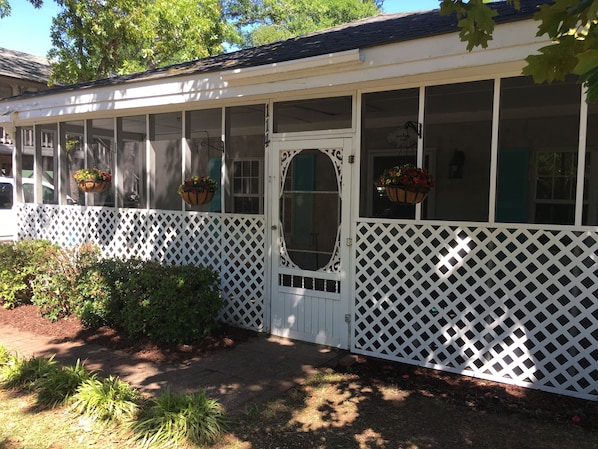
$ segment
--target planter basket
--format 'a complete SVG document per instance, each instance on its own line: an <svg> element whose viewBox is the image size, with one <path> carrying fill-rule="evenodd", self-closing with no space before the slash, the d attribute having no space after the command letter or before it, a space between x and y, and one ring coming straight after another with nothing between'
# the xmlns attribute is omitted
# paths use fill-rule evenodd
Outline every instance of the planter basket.
<svg viewBox="0 0 598 449"><path fill-rule="evenodd" d="M186 191L180 192L180 195L184 201L188 204L193 206L202 205L209 203L215 195L215 191L210 191L202 190L204 191L194 190Z"/></svg>
<svg viewBox="0 0 598 449"><path fill-rule="evenodd" d="M420 203L424 201L428 195L430 188L428 187L409 187L387 186L385 188L386 194L390 201L398 203L412 205Z"/></svg>
<svg viewBox="0 0 598 449"><path fill-rule="evenodd" d="M85 180L78 181L78 186L81 191L89 193L97 193L104 192L109 186L110 182L106 180L96 180L91 179Z"/></svg>

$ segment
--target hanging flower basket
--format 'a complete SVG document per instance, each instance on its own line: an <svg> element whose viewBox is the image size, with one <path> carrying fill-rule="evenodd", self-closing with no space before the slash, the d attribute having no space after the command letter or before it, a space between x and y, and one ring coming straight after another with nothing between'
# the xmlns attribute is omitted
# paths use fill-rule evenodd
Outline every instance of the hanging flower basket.
<svg viewBox="0 0 598 449"><path fill-rule="evenodd" d="M104 180L97 180L89 179L87 180L78 181L78 186L81 191L88 193L98 193L103 192L109 187L110 183Z"/></svg>
<svg viewBox="0 0 598 449"><path fill-rule="evenodd" d="M190 191L184 191L179 194L187 204L195 206L199 205L203 205L209 203L213 198L216 192L212 191L203 191L194 190Z"/></svg>
<svg viewBox="0 0 598 449"><path fill-rule="evenodd" d="M390 201L398 203L409 204L411 205L420 203L424 201L428 195L430 188L425 188L423 187L418 189L411 187L404 188L399 186L387 186L385 189L386 194Z"/></svg>
<svg viewBox="0 0 598 449"><path fill-rule="evenodd" d="M434 184L433 178L425 170L418 168L411 164L396 166L385 170L380 176L376 183L377 190L385 192L390 201L401 204L412 205L420 203L425 200Z"/></svg>
<svg viewBox="0 0 598 449"><path fill-rule="evenodd" d="M214 197L217 186L217 182L212 178L208 176L193 176L189 178L186 178L183 184L179 186L177 191L184 201L188 204L194 206L203 205L209 203Z"/></svg>
<svg viewBox="0 0 598 449"><path fill-rule="evenodd" d="M73 178L77 181L79 189L84 192L91 193L97 193L105 191L109 186L113 176L107 172L94 167L95 168L86 168L78 170L73 174Z"/></svg>

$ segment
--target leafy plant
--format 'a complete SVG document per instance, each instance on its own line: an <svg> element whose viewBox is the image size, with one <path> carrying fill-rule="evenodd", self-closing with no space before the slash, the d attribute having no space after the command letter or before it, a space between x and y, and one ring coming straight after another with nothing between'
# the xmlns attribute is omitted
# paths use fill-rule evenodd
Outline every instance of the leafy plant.
<svg viewBox="0 0 598 449"><path fill-rule="evenodd" d="M186 441L201 445L215 441L226 428L226 421L223 408L219 402L212 399L208 399L202 390L192 394L173 394L168 390L151 401L151 405L133 425L133 431L145 446L164 447L170 445L177 445Z"/></svg>
<svg viewBox="0 0 598 449"><path fill-rule="evenodd" d="M112 179L112 174L106 171L98 169L96 166L91 168L84 168L77 170L73 173L73 177L76 181L95 180L105 181L110 182Z"/></svg>
<svg viewBox="0 0 598 449"><path fill-rule="evenodd" d="M376 183L378 187L395 186L422 187L434 188L434 181L432 176L426 171L411 164L406 164L387 169L381 174Z"/></svg>
<svg viewBox="0 0 598 449"><path fill-rule="evenodd" d="M0 367L8 362L10 355L10 353L7 348L1 345L0 346Z"/></svg>
<svg viewBox="0 0 598 449"><path fill-rule="evenodd" d="M72 408L79 413L87 416L94 420L124 422L134 419L140 411L141 394L127 383L121 380L116 376L110 376L102 380L92 377L82 382L78 387L75 394L72 397Z"/></svg>
<svg viewBox="0 0 598 449"><path fill-rule="evenodd" d="M83 274L79 281L78 289L82 306L77 313L87 325L95 326L105 324L124 330L131 337L148 337L156 343L170 342L186 343L209 334L218 326L216 318L223 305L219 290L219 280L217 272L208 268L190 265L180 266L166 266L154 261L145 261L137 259L121 260L114 259L101 261L88 267Z"/></svg>
<svg viewBox="0 0 598 449"><path fill-rule="evenodd" d="M2 263L0 267L0 303L6 308L11 308L30 303L33 295L32 288L37 277L46 271L51 262L50 254L56 250L57 246L53 245L48 241L42 240L25 240L12 244L0 244L0 259Z"/></svg>
<svg viewBox="0 0 598 449"><path fill-rule="evenodd" d="M34 356L28 359L18 357L17 355L11 355L2 367L1 373L2 383L4 388L19 388L29 390L34 390L39 379L48 374L59 369L59 365L54 360L53 355L50 359L40 358Z"/></svg>
<svg viewBox="0 0 598 449"><path fill-rule="evenodd" d="M185 179L183 184L178 187L177 191L179 194L184 192L193 191L203 191L216 192L218 185L217 181L209 176L193 176Z"/></svg>
<svg viewBox="0 0 598 449"><path fill-rule="evenodd" d="M84 382L94 377L78 359L74 366L61 366L55 370L51 370L43 375L37 382L37 390L36 394L38 404L49 407L54 407L66 403L76 392L79 386Z"/></svg>
<svg viewBox="0 0 598 449"><path fill-rule="evenodd" d="M40 312L44 317L53 321L70 315L81 308L81 299L77 290L77 286L82 273L86 267L96 262L99 256L99 249L91 243L85 243L73 249L63 248L56 246L52 252L48 254L48 263L44 272L38 275L32 289L32 302L39 307Z"/></svg>

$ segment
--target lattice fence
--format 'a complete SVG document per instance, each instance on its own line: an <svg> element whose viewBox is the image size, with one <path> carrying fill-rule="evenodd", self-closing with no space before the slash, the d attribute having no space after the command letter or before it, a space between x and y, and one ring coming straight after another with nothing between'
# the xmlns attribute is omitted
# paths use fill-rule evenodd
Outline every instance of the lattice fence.
<svg viewBox="0 0 598 449"><path fill-rule="evenodd" d="M383 223L375 221L358 223L357 230L353 351L413 364L590 399L598 400L598 234L594 232L488 227L465 227Z"/></svg>
<svg viewBox="0 0 598 449"><path fill-rule="evenodd" d="M97 244L105 256L126 258L135 257L179 265L189 263L208 266L219 271L221 278L221 288L226 305L220 316L223 321L244 328L265 332L269 327L264 306L265 294L265 225L263 216L248 216L199 213L89 207L85 208L71 207L19 205L17 214L20 230L18 238L42 238L67 247L90 241Z"/></svg>

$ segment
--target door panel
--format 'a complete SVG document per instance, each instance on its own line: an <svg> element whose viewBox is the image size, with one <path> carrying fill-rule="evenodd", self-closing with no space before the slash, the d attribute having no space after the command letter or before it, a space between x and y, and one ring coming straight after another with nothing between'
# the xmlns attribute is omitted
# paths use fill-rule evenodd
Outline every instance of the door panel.
<svg viewBox="0 0 598 449"><path fill-rule="evenodd" d="M348 249L340 243L347 240L349 229L348 220L343 220L343 204L347 204L348 190L343 182L343 159L350 147L350 139L322 139L296 142L274 143L274 167L278 167L277 181L273 187L272 219L273 227L272 327L272 334L344 348L348 347L349 329L346 318L349 312L348 302L347 263Z"/></svg>

